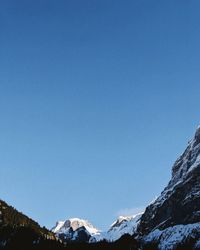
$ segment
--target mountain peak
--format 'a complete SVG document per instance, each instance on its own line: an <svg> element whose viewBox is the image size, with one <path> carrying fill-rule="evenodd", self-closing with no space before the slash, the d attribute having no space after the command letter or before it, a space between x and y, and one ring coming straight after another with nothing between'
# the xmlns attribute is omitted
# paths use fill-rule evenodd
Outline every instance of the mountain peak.
<svg viewBox="0 0 200 250"><path fill-rule="evenodd" d="M200 125L199 125L196 130L195 135L195 139L198 140L200 139Z"/></svg>
<svg viewBox="0 0 200 250"><path fill-rule="evenodd" d="M134 215L128 216L119 216L115 222L111 225L109 231L116 227L118 227L125 223L130 221L132 220L137 221L137 219L139 219L141 217L142 213L139 213Z"/></svg>
<svg viewBox="0 0 200 250"><path fill-rule="evenodd" d="M85 227L90 233L95 233L99 231L91 224L91 223L86 220L78 218L71 218L64 221L59 221L57 222L55 227L51 230L55 233L57 233L61 231L63 232L64 231L67 229L71 228L74 231L81 227Z"/></svg>
<svg viewBox="0 0 200 250"><path fill-rule="evenodd" d="M86 220L78 218L71 218L64 221L58 221L56 224L56 225L52 230L57 236L63 240L68 241L74 241L72 240L81 241L88 241L91 236L98 233L99 231L98 229L94 227L91 223Z"/></svg>
<svg viewBox="0 0 200 250"><path fill-rule="evenodd" d="M187 174L188 174L192 171L198 166L200 165L200 126L198 126L193 139L189 142L189 144L186 149L181 156L177 159L172 168L172 178L169 184L170 188L171 187L180 182L185 180L187 178Z"/></svg>

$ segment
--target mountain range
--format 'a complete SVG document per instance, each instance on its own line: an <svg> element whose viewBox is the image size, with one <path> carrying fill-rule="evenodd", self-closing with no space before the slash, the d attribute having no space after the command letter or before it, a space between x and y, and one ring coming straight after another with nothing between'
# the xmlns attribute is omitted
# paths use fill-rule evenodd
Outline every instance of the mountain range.
<svg viewBox="0 0 200 250"><path fill-rule="evenodd" d="M92 224L87 221L82 219L76 218L69 219L65 221L61 221L57 222L55 227L52 230L56 235L59 238L64 242L77 241L81 242L84 241L92 243L96 242L103 241L113 242L117 240L122 236L126 234L133 235L135 231L140 220L142 214L136 214L138 215L130 216L121 216L112 224L108 230L108 231L103 232L94 227Z"/></svg>
<svg viewBox="0 0 200 250"><path fill-rule="evenodd" d="M56 226L50 231L45 228L41 228L37 223L8 205L4 201L0 201L0 249L17 249L17 246L28 246L28 249L88 249L124 249L122 250L139 249L148 250L152 249L165 250L191 249L200 250L200 127L198 127L193 138L188 144L186 149L176 161L172 167L172 174L171 179L166 187L157 199L153 202L145 209L144 213L127 217L120 216L110 227L106 232L102 232L96 228L88 221L76 218L73 218L57 222Z"/></svg>

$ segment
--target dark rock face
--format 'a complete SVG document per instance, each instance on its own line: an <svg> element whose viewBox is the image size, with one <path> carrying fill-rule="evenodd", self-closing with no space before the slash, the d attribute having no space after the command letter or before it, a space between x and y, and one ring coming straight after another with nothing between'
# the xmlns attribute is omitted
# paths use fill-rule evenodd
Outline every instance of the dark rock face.
<svg viewBox="0 0 200 250"><path fill-rule="evenodd" d="M87 231L85 227L83 226L78 228L75 231L70 227L67 234L65 233L61 233L57 235L61 241L66 243L75 242L89 242L89 240L91 236Z"/></svg>
<svg viewBox="0 0 200 250"><path fill-rule="evenodd" d="M189 142L189 144L184 153L179 157L175 163L172 168L172 177L168 185L154 203L150 204L146 209L145 213L141 216L141 222L138 228L138 232L141 234L146 234L150 233L153 229L162 229L179 224L188 224L193 223L200 222L200 126L196 132L193 140Z"/></svg>
<svg viewBox="0 0 200 250"><path fill-rule="evenodd" d="M80 242L88 242L91 236L90 235L89 233L88 235L86 228L85 227L81 227L79 228L78 228L76 232L77 234L77 241Z"/></svg>

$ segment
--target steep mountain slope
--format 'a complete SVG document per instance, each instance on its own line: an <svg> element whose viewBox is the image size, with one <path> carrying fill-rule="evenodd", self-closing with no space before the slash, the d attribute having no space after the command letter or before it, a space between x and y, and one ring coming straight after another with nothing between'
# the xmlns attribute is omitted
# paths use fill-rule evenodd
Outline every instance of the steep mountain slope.
<svg viewBox="0 0 200 250"><path fill-rule="evenodd" d="M143 238L150 242L150 239L157 239L159 244L164 246L157 249L174 249L172 243L171 248L165 248L164 243L165 245L165 239L177 237L178 238L177 230L179 230L179 242L184 242L183 238L188 241L190 239L194 238L191 232L195 231L195 236L197 240L200 236L200 165L200 127L197 128L194 138L189 143L183 154L177 159L172 168L172 177L168 185L157 199L147 207L141 218L141 220L137 230L141 236L148 235Z"/></svg>
<svg viewBox="0 0 200 250"><path fill-rule="evenodd" d="M5 202L1 200L0 201L0 226L22 227L28 227L33 230L40 235L45 237L54 239L55 238L54 234L45 228L41 228L38 223L31 219L27 216L19 212L14 208L11 206L10 206Z"/></svg>
<svg viewBox="0 0 200 250"><path fill-rule="evenodd" d="M11 249L17 249L19 246L22 250L24 247L31 249L35 245L40 246L38 245L44 244L48 245L49 241L54 246L56 245L51 242L56 242L56 238L54 234L45 228L41 228L38 223L37 223L25 215L19 212L11 206L10 206L4 201L0 200L0 248Z"/></svg>
<svg viewBox="0 0 200 250"><path fill-rule="evenodd" d="M173 249L191 250L200 249L200 223L195 223L191 224L183 225L178 225L161 230L158 229L154 230L149 234L143 238L144 245L144 249L151 249L150 246L154 246L156 249L161 250L175 250Z"/></svg>
<svg viewBox="0 0 200 250"><path fill-rule="evenodd" d="M141 218L141 222L139 228L139 232L146 234L157 228L162 229L175 225L180 224L184 224L195 223L200 221L200 126L196 132L193 140L190 141L185 151L177 160L174 165L172 169L172 178L168 185L154 203L150 204Z"/></svg>

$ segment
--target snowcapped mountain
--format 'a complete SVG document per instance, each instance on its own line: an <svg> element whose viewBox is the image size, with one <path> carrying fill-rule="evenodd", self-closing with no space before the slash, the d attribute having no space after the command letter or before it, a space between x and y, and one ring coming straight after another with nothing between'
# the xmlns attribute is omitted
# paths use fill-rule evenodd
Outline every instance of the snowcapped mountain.
<svg viewBox="0 0 200 250"><path fill-rule="evenodd" d="M140 223L138 227L138 232L148 243L152 239L158 243L160 247L157 249L175 249L172 247L180 242L184 242L183 237L187 241L195 237L191 232L196 231L195 236L200 238L200 127L198 127L194 137L188 144L186 149L181 156L177 159L172 168L172 177L168 185L157 199L147 207L143 215L142 215ZM173 239L175 243L171 244L171 248L165 248L165 243L172 242Z"/></svg>
<svg viewBox="0 0 200 250"><path fill-rule="evenodd" d="M100 233L98 229L95 228L92 224L85 220L77 218L72 218L65 221L58 221L56 225L52 230L57 236L59 238L63 241L67 242L68 241L82 241L87 242L92 236L97 234Z"/></svg>
<svg viewBox="0 0 200 250"><path fill-rule="evenodd" d="M96 242L104 240L111 242L118 240L122 236L127 234L136 236L141 242L143 250L150 249L166 250L183 249L200 249L200 127L198 127L193 139L189 142L187 147L181 156L177 159L172 168L172 176L167 186L163 191L160 196L147 207L144 213L133 216L126 217L120 216L111 226L108 231L102 232L98 230L86 221L78 219L72 219L58 223L53 230L60 239L67 241L77 241Z"/></svg>
<svg viewBox="0 0 200 250"><path fill-rule="evenodd" d="M94 227L91 223L82 219L75 218L69 219L65 221L59 221L56 225L52 230L57 236L59 238L63 241L77 241L96 242L104 240L111 242L118 240L122 235L126 234L133 235L135 232L141 216L142 215L141 213L133 216L120 216L110 227L108 231L104 232L102 232Z"/></svg>
<svg viewBox="0 0 200 250"><path fill-rule="evenodd" d="M132 235L135 233L136 229L141 217L142 213L131 216L121 216L112 224L107 232L102 232L94 235L90 240L90 242L95 242L103 240L105 240L109 242L112 242L117 240L122 236L126 234Z"/></svg>
<svg viewBox="0 0 200 250"><path fill-rule="evenodd" d="M107 240L110 241L114 241L120 238L122 235L127 234L133 235L135 232L137 228L137 226L140 221L140 219L142 215L142 213L140 213L133 216L123 217L125 216L120 216L111 226L107 233Z"/></svg>

